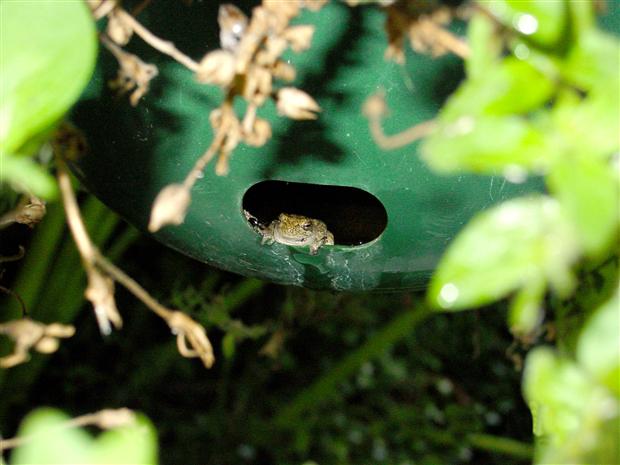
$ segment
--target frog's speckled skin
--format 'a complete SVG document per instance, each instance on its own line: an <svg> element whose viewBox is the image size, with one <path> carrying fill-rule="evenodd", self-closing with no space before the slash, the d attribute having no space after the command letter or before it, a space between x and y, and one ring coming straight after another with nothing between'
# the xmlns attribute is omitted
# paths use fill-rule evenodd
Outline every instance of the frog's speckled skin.
<svg viewBox="0 0 620 465"><path fill-rule="evenodd" d="M322 221L306 217L301 215L281 213L277 219L273 221L262 231L263 237L262 242L271 244L275 242L292 246L309 246L311 255L316 255L319 248L325 245L334 245L334 237L332 233L328 231L327 226Z"/></svg>

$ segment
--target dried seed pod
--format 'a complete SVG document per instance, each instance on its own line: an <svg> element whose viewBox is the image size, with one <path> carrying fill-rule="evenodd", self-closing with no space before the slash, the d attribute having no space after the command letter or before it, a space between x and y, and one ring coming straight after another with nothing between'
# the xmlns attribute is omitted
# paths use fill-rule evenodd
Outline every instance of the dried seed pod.
<svg viewBox="0 0 620 465"><path fill-rule="evenodd" d="M296 72L295 68L291 65L284 62L280 60L277 60L272 70L272 73L275 78L281 79L287 81L293 81L296 76Z"/></svg>
<svg viewBox="0 0 620 465"><path fill-rule="evenodd" d="M235 59L233 54L226 50L215 50L205 55L199 64L196 74L196 78L199 82L217 85L223 87L229 86L235 75Z"/></svg>
<svg viewBox="0 0 620 465"><path fill-rule="evenodd" d="M121 19L116 9L113 9L108 16L108 22L106 32L110 39L120 46L123 46L127 44L133 35L133 30L131 26Z"/></svg>
<svg viewBox="0 0 620 465"><path fill-rule="evenodd" d="M362 112L365 117L370 118L379 118L383 116L387 113L388 109L385 100L383 91L380 91L367 98L363 105Z"/></svg>
<svg viewBox="0 0 620 465"><path fill-rule="evenodd" d="M316 113L320 111L320 107L313 98L306 93L294 87L286 87L279 90L277 94L277 107L279 114L286 116L290 118L299 120L316 119L317 117Z"/></svg>
<svg viewBox="0 0 620 465"><path fill-rule="evenodd" d="M306 50L310 47L315 28L313 25L299 25L288 27L283 34L284 38L289 42L292 49L296 52L300 52Z"/></svg>
<svg viewBox="0 0 620 465"><path fill-rule="evenodd" d="M280 0L263 0L262 5L264 8L271 12L280 20L282 25L286 25L294 17L299 13L300 5L300 0L288 0L284 1Z"/></svg>
<svg viewBox="0 0 620 465"><path fill-rule="evenodd" d="M272 87L272 74L265 68L257 66L250 66L243 91L243 96L247 101L252 102L258 105L262 105L271 93Z"/></svg>
<svg viewBox="0 0 620 465"><path fill-rule="evenodd" d="M248 22L247 16L238 8L232 4L222 4L219 9L218 14L218 22L220 29L220 44L223 49L233 52L236 51L246 29Z"/></svg>
<svg viewBox="0 0 620 465"><path fill-rule="evenodd" d="M157 196L152 208L148 228L150 232L154 232L158 230L162 227L169 224L173 224L177 225L183 223L191 198L189 191L183 184L170 184L162 189Z"/></svg>
<svg viewBox="0 0 620 465"><path fill-rule="evenodd" d="M328 3L328 0L303 0L302 5L306 8L312 11L317 11L321 9L324 5Z"/></svg>

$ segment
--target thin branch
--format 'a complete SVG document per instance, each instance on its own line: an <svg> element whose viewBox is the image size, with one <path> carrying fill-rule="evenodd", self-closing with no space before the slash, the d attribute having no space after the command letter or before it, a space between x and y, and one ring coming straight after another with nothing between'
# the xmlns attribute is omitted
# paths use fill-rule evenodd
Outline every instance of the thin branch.
<svg viewBox="0 0 620 465"><path fill-rule="evenodd" d="M436 120L429 120L413 126L397 134L391 135L386 135L381 126L381 118L374 116L369 118L369 126L372 137L379 147L385 150L393 150L410 144L429 135L436 127Z"/></svg>
<svg viewBox="0 0 620 465"><path fill-rule="evenodd" d="M198 69L198 63L177 49L172 42L164 40L156 36L143 26L132 16L127 12L121 8L117 8L117 13L120 19L130 26L134 31L138 35L147 43L154 48L162 53L168 55L195 73Z"/></svg>
<svg viewBox="0 0 620 465"><path fill-rule="evenodd" d="M463 59L467 59L471 52L468 43L449 31L445 29L430 19L421 19L417 27L422 27L427 30L429 34L432 34L434 40L443 47Z"/></svg>
<svg viewBox="0 0 620 465"><path fill-rule="evenodd" d="M28 316L28 312L25 303L19 294L10 289L0 285L0 291L12 296L13 297L19 302L22 312L22 316Z"/></svg>
<svg viewBox="0 0 620 465"><path fill-rule="evenodd" d="M73 418L57 425L57 426L45 432L56 431L94 425L102 429L110 429L134 424L136 419L134 412L126 408L119 409L107 409ZM34 435L24 436L7 439L0 439L0 451L8 450L25 444L31 442L41 435Z"/></svg>

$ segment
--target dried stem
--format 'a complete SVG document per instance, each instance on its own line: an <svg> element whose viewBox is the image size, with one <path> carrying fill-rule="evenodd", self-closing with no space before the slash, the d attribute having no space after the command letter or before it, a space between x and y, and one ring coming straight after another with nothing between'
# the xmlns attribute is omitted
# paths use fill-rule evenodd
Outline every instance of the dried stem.
<svg viewBox="0 0 620 465"><path fill-rule="evenodd" d="M381 117L369 117L369 126L372 137L378 146L385 150L393 150L410 144L429 135L435 129L436 125L435 120L429 120L413 126L395 135L386 135L383 131L381 124Z"/></svg>
<svg viewBox="0 0 620 465"><path fill-rule="evenodd" d="M230 121L229 114L232 110L231 104L227 101L222 106L222 122L216 133L215 137L213 141L206 152L197 160L189 174L186 177L183 184L188 190L192 188L196 181L203 175L203 171L205 167L218 152L221 147L227 135L231 120Z"/></svg>
<svg viewBox="0 0 620 465"><path fill-rule="evenodd" d="M195 73L198 69L198 63L193 60L176 48L172 42L164 40L156 36L147 29L126 11L119 7L117 11L119 18L131 27L137 35L139 35L144 41L157 50L171 57Z"/></svg>
<svg viewBox="0 0 620 465"><path fill-rule="evenodd" d="M65 422L59 424L52 430L55 431L93 425L103 429L115 428L130 425L135 422L135 413L127 408L122 408L118 409L107 409L73 418ZM32 441L37 438L37 435L31 435L12 438L4 440L0 438L0 451L8 450L17 447L21 446Z"/></svg>
<svg viewBox="0 0 620 465"><path fill-rule="evenodd" d="M422 27L432 33L437 43L446 49L463 59L467 59L471 53L469 45L463 40L449 31L445 29L430 19L421 19L418 27Z"/></svg>
<svg viewBox="0 0 620 465"><path fill-rule="evenodd" d="M4 292L4 293L13 297L19 302L22 312L23 317L24 316L28 316L28 312L25 303L19 294L14 291L10 289L0 285L0 292Z"/></svg>
<svg viewBox="0 0 620 465"><path fill-rule="evenodd" d="M204 328L182 312L169 309L163 306L135 281L101 254L92 243L85 228L71 184L64 160L57 153L58 174L57 174L68 223L84 264L85 270L89 279L89 286L86 292L87 296L93 303L100 327L103 334L109 333L109 321L119 327L122 321L116 309L110 280L120 283L151 310L167 322L172 331L177 337L177 342L181 355L187 357L200 357L206 367L211 367L214 362L213 350ZM226 129L224 122L219 131L225 135ZM193 349L187 348L187 340ZM218 140L224 140L222 135ZM214 146L214 153L218 146Z"/></svg>

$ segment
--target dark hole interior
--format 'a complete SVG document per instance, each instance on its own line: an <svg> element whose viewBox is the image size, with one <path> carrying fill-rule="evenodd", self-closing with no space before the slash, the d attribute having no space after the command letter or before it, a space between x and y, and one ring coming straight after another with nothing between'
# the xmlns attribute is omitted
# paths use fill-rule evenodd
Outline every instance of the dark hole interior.
<svg viewBox="0 0 620 465"><path fill-rule="evenodd" d="M247 190L243 199L243 208L261 223L266 225L270 223L282 213L289 213L302 215L325 222L328 228L334 235L335 243L339 245L360 245L376 239L384 230L387 224L387 214L383 205L374 195L357 188L341 186L310 184L270 180L257 183Z"/></svg>

